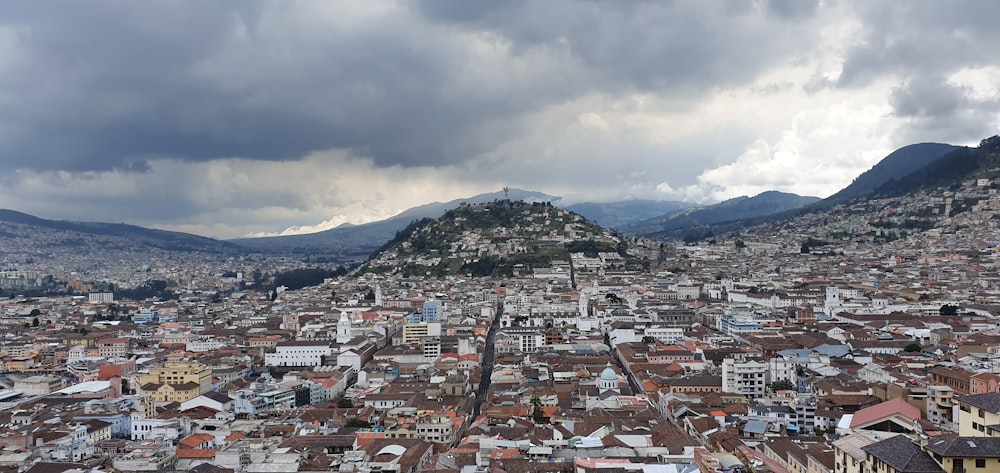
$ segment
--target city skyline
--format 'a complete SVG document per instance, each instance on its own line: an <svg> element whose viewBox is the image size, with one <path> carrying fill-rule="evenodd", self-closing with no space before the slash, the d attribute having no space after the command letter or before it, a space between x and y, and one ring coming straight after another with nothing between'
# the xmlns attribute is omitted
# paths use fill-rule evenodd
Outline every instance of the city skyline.
<svg viewBox="0 0 1000 473"><path fill-rule="evenodd" d="M251 2L122 4L101 2L0 6L0 174L0 206L53 219L116 221L223 238L280 232L294 226L305 232L384 219L410 207L496 191L506 185L565 197L567 202L651 199L711 202L773 190L826 197L897 148L920 141L969 145L996 133L1000 67L990 48L1000 37L990 23L1000 5L966 2L823 2L687 3L519 2L515 3L375 2Z"/></svg>

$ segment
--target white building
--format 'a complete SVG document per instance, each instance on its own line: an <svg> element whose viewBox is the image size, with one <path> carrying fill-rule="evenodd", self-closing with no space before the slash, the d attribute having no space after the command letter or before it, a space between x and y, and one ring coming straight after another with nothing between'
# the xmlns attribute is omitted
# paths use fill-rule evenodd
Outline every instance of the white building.
<svg viewBox="0 0 1000 473"><path fill-rule="evenodd" d="M747 360L743 359L725 358L722 364L722 391L728 393L739 393L749 396L753 399L765 397L768 378L769 364L764 361Z"/></svg>
<svg viewBox="0 0 1000 473"><path fill-rule="evenodd" d="M350 349L342 352L337 355L337 366L344 366L353 368L355 372L361 372L362 359L360 354L355 349Z"/></svg>
<svg viewBox="0 0 1000 473"><path fill-rule="evenodd" d="M220 340L193 340L186 343L186 350L190 352L203 353L217 350L228 345Z"/></svg>
<svg viewBox="0 0 1000 473"><path fill-rule="evenodd" d="M644 336L649 336L662 343L667 344L674 344L683 339L683 328L677 327L647 327L644 331Z"/></svg>
<svg viewBox="0 0 1000 473"><path fill-rule="evenodd" d="M131 440L135 441L152 440L162 440L175 441L190 435L191 431L191 420L185 417L180 417L173 419L149 419L145 418L138 412L131 413Z"/></svg>
<svg viewBox="0 0 1000 473"><path fill-rule="evenodd" d="M265 365L277 367L309 367L323 365L325 358L333 355L333 350L328 342L302 341L284 341L277 344L275 353L265 353Z"/></svg>
<svg viewBox="0 0 1000 473"><path fill-rule="evenodd" d="M544 335L539 328L510 327L499 330L496 339L496 351L499 353L531 353L536 351L545 344Z"/></svg>
<svg viewBox="0 0 1000 473"><path fill-rule="evenodd" d="M338 344L348 343L353 338L352 331L352 324L348 316L346 311L342 311L337 326L337 333L336 340Z"/></svg>
<svg viewBox="0 0 1000 473"><path fill-rule="evenodd" d="M113 293L109 292L102 292L98 293L88 293L88 302L96 304L108 304L114 302L114 298Z"/></svg>

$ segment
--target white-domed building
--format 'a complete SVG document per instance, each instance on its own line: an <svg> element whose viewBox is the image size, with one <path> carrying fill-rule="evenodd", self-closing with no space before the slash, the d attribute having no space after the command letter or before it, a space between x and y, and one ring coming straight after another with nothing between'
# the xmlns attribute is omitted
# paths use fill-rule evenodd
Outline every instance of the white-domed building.
<svg viewBox="0 0 1000 473"><path fill-rule="evenodd" d="M597 386L601 394L608 392L620 393L619 382L618 376L609 361L606 367L601 373L597 381Z"/></svg>

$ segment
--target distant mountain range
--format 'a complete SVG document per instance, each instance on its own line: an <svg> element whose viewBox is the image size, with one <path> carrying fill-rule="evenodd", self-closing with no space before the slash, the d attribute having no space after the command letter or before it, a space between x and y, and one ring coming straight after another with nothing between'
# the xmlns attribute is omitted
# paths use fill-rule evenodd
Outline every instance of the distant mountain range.
<svg viewBox="0 0 1000 473"><path fill-rule="evenodd" d="M740 196L717 204L686 209L632 224L621 229L625 232L642 235L661 234L667 232L744 219L765 216L789 210L798 209L821 200L817 197L807 197L775 191L767 191L752 197Z"/></svg>
<svg viewBox="0 0 1000 473"><path fill-rule="evenodd" d="M662 239L722 233L825 209L841 204L867 198L902 195L930 186L950 185L1000 167L1000 137L984 139L975 149L937 143L924 143L907 146L893 152L842 190L825 199L771 191L751 197L739 197L709 206L694 206L686 202L638 200L607 203L575 203L563 207L597 223L631 235ZM47 220L12 210L0 210L0 221L71 232L122 238L123 244L140 245L175 251L259 252L309 255L314 262L344 262L365 260L373 251L392 239L411 222L429 218L435 220L456 207L504 200L504 192L493 192L466 198L417 206L385 220L359 225L346 225L313 234L237 239L226 242L190 234L158 230L123 224ZM561 198L538 192L510 188L508 198L513 201L548 203L559 207Z"/></svg>
<svg viewBox="0 0 1000 473"><path fill-rule="evenodd" d="M12 210L0 209L0 222L27 225L32 227L104 237L121 238L122 244L135 245L146 245L150 247L171 251L200 252L243 251L238 246L234 244L192 234L152 229L120 223L77 222L61 220L49 220Z"/></svg>
<svg viewBox="0 0 1000 473"><path fill-rule="evenodd" d="M737 231L752 226L793 218L799 215L826 210L838 205L873 197L899 195L915 191L932 182L929 176L944 176L953 181L967 177L973 170L965 164L967 155L978 153L977 149L937 143L921 143L903 147L891 153L870 169L860 175L848 186L827 198L799 206L790 205L787 209L728 219L720 219L711 223L685 226L680 224L666 225L658 229L654 225L633 227L624 230L644 237L658 239L686 239ZM993 139L986 139L983 143L993 142ZM938 184L945 181L938 179Z"/></svg>
<svg viewBox="0 0 1000 473"><path fill-rule="evenodd" d="M696 204L678 201L630 200L617 202L601 203L586 202L561 206L605 227L619 229L623 229L640 222L695 206ZM559 205L558 201L552 203Z"/></svg>

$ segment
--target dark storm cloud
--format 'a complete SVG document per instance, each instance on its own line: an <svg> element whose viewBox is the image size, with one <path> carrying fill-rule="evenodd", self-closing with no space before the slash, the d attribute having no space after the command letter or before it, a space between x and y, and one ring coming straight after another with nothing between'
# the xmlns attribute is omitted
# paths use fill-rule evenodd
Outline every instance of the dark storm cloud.
<svg viewBox="0 0 1000 473"><path fill-rule="evenodd" d="M910 81L906 84L896 88L891 92L890 101L895 115L910 118L915 117L922 118L938 116L951 116L969 106L966 89L947 83L942 77L921 77Z"/></svg>
<svg viewBox="0 0 1000 473"><path fill-rule="evenodd" d="M196 161L235 156L271 160L298 159L311 151L346 147L373 158L378 165L454 163L490 151L530 126L523 118L546 107L572 101L588 94L681 93L676 105L683 108L722 86L744 83L807 41L789 20L807 17L812 9L798 2L771 2L738 10L707 2L571 2L547 1L419 3L411 12L409 2L388 10L371 23L330 24L293 14L298 7L330 6L326 3L211 2L207 3L59 2L0 5L0 27L14 33L11 58L1 60L0 155L6 168L83 170L144 169L148 160L165 157ZM486 61L469 46L471 40L495 47ZM347 9L359 4L341 3L336 7Z"/></svg>
<svg viewBox="0 0 1000 473"><path fill-rule="evenodd" d="M810 17L816 13L819 2L818 0L768 0L766 5L768 13L785 20L799 20Z"/></svg>
<svg viewBox="0 0 1000 473"><path fill-rule="evenodd" d="M744 82L766 68L784 60L783 54L791 52L796 46L788 43L789 36L803 34L788 26L784 31L773 29L780 24L752 4L731 8L733 2L665 2L563 1L557 0L504 2L450 2L443 0L425 0L417 3L425 16L440 23L473 31L490 31L511 42L519 53L528 54L536 47L547 45L562 45L593 74L587 78L560 77L571 84L615 91L630 88L642 90L703 92L712 88Z"/></svg>
<svg viewBox="0 0 1000 473"><path fill-rule="evenodd" d="M998 101L994 98L976 100L970 96L970 89L949 83L942 77L929 76L915 78L895 88L889 96L894 115L904 120L904 124L897 132L902 142L932 141L973 142L996 133L993 128L997 116L996 112Z"/></svg>
<svg viewBox="0 0 1000 473"><path fill-rule="evenodd" d="M943 2L932 0L898 2L894 1L856 2L860 18L863 22L863 31L858 45L847 51L839 82L843 87L859 87L869 84L872 80L894 74L906 77L921 75L945 76L962 67L974 67L996 64L996 45L1000 43L1000 28L996 28L996 19L1000 17L1000 2L986 2L971 0L962 0Z"/></svg>
<svg viewBox="0 0 1000 473"><path fill-rule="evenodd" d="M443 82L443 68L437 67L429 50L420 57L395 38L376 33L342 43L331 37L325 43L311 44L295 38L271 51L251 38L250 51L229 69L207 79L198 70L228 59L225 50L234 18L253 28L267 29L269 20L258 5L240 2L199 5L196 10L175 3L144 5L116 2L108 4L70 3L67 9L53 16L47 6L0 13L5 26L17 31L17 52L20 60L2 82L11 103L0 112L0 127L9 138L0 144L7 166L41 169L85 170L134 167L149 158L170 157L197 161L236 156L260 159L298 159L310 151L334 147L362 148L378 155L423 155L438 151L432 143L453 125L470 120L469 113L446 104L440 120L418 117L430 85ZM286 73L267 73L268 68L290 67L284 60L301 55ZM318 48L307 55L299 52L308 47Z"/></svg>

